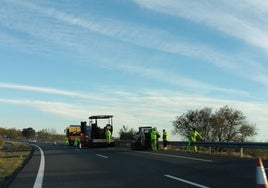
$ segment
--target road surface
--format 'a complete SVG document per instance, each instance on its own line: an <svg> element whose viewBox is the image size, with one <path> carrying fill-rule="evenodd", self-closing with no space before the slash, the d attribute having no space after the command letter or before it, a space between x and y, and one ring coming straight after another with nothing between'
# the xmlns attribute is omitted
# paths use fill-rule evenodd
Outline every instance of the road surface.
<svg viewBox="0 0 268 188"><path fill-rule="evenodd" d="M24 187L35 187L54 188L58 188L62 187L67 188L97 187L101 188L120 187L138 188L145 187L170 187L191 188L195 187L206 188L235 188L239 187L248 188L256 187L256 159L249 159L223 156L219 156L197 153L190 153L174 151L133 151L127 148L92 148L79 150L72 147L66 147L62 145L40 144L40 147L44 153L44 167L42 177L40 184L36 184L36 178L40 170L41 152L37 147L32 158L11 183L9 187L13 188Z"/></svg>

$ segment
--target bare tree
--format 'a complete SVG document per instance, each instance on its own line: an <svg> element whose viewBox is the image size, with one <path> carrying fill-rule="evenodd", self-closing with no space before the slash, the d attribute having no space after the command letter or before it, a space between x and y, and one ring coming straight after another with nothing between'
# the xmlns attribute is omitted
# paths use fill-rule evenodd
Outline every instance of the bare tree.
<svg viewBox="0 0 268 188"><path fill-rule="evenodd" d="M179 134L186 138L188 137L190 131L194 126L205 139L205 140L212 141L219 141L223 142L236 141L246 141L246 139L256 135L256 130L255 125L251 124L247 122L246 118L241 111L233 109L227 106L225 106L214 112L216 113L212 113L212 109L207 107L200 110L191 111L191 110L186 113L182 115L177 117L175 121L173 121L173 128L174 126L173 134Z"/></svg>
<svg viewBox="0 0 268 188"><path fill-rule="evenodd" d="M134 138L135 132L133 128L132 128L129 130L127 126L123 125L123 129L122 127L119 132L120 138L120 140L133 140Z"/></svg>

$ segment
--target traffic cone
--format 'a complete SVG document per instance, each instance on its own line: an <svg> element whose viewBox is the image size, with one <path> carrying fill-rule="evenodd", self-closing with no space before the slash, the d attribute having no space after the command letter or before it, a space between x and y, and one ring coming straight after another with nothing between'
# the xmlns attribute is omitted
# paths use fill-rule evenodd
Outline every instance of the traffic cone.
<svg viewBox="0 0 268 188"><path fill-rule="evenodd" d="M266 175L262 160L260 157L257 157L257 163L256 172L256 176L257 188L268 188L267 178Z"/></svg>

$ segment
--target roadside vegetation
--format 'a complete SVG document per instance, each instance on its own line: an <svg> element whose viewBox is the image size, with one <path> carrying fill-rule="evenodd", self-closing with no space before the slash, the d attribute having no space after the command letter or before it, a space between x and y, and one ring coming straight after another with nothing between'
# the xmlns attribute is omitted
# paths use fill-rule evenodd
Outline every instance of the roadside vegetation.
<svg viewBox="0 0 268 188"><path fill-rule="evenodd" d="M45 142L64 141L64 135L60 135L56 134L54 130L44 129L38 132L31 128L31 127L23 129L22 131L17 129L13 128L8 129L0 127L0 187L7 187L15 174L24 166L28 159L32 156L33 150L33 146L29 145L28 142L29 139L37 139L37 142Z"/></svg>
<svg viewBox="0 0 268 188"><path fill-rule="evenodd" d="M204 140L202 141L217 142L248 142L253 141L253 137L257 135L257 130L255 124L249 122L243 112L239 110L232 108L228 106L224 106L214 111L210 108L206 107L201 109L191 110L179 115L172 122L173 132L171 133L180 135L182 141L188 141L188 137L190 132L195 127L202 136ZM268 159L268 150L262 149L243 149L244 157L252 157L261 156L265 159ZM240 156L240 149L215 147L210 151L214 154ZM128 129L128 126L124 126L119 130L120 140L133 140L136 132L132 129ZM172 147L171 149L184 151L186 150L184 146L180 147ZM208 148L201 147L199 151L204 152L208 152Z"/></svg>
<svg viewBox="0 0 268 188"><path fill-rule="evenodd" d="M239 110L231 108L227 106L225 106L213 112L211 108L206 107L202 109L190 110L183 114L176 117L176 118L173 122L173 133L178 134L187 139L190 131L194 128L199 132L206 141L217 142L243 142L252 140L253 136L257 135L256 127L255 124L249 122L244 114Z"/></svg>
<svg viewBox="0 0 268 188"><path fill-rule="evenodd" d="M32 146L23 143L15 142L5 142L1 136L0 141L1 144L0 149L1 147L0 154L0 187L6 187L12 177L17 170L23 166L26 161L31 155L32 150Z"/></svg>

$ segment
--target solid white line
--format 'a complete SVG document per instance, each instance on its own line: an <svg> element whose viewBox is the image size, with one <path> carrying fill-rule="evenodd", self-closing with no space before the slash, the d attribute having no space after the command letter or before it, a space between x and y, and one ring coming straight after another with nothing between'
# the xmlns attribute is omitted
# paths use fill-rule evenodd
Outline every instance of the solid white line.
<svg viewBox="0 0 268 188"><path fill-rule="evenodd" d="M165 156L169 157L180 158L184 159L193 160L205 162L209 162L211 163L214 161L210 160L203 159L190 157L180 156L174 155L164 154L158 153L146 152L138 151L136 152L150 154L154 155Z"/></svg>
<svg viewBox="0 0 268 188"><path fill-rule="evenodd" d="M188 184L201 188L211 188L197 183L196 183L183 179L169 175L164 175L164 176L175 180L180 181L184 183Z"/></svg>
<svg viewBox="0 0 268 188"><path fill-rule="evenodd" d="M45 158L43 150L38 146L37 145L33 145L36 147L40 150L41 156L41 158L38 172L33 188L42 188L43 179L44 175L45 165Z"/></svg>
<svg viewBox="0 0 268 188"><path fill-rule="evenodd" d="M95 155L97 156L108 159L109 157L104 155L98 154Z"/></svg>

